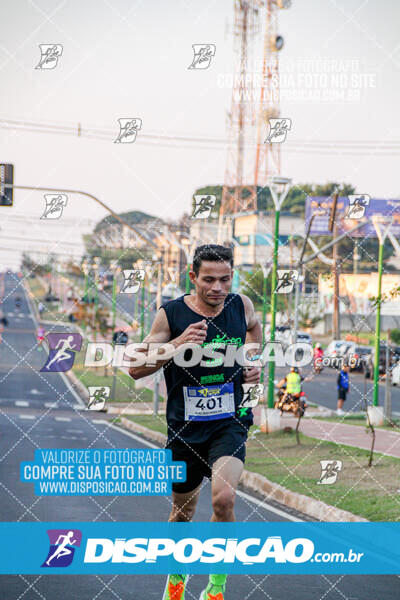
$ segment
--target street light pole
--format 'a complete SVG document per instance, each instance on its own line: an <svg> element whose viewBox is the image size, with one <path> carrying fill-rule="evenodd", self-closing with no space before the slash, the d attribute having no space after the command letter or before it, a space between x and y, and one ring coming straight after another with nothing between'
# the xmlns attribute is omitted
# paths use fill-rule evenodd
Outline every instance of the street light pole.
<svg viewBox="0 0 400 600"><path fill-rule="evenodd" d="M374 348L375 352L374 369L373 396L373 406L379 406L379 369L380 347L381 310L382 294L382 281L383 259L383 254L384 242L393 220L393 216L389 219L375 215L374 214L372 221L376 230L379 243L378 266L378 291L377 300L376 323ZM383 229L379 226L383 224Z"/></svg>
<svg viewBox="0 0 400 600"><path fill-rule="evenodd" d="M271 314L270 337L271 342L275 341L276 304L276 293L277 277L278 255L279 233L279 227L280 209L289 190L291 179L275 176L270 179L269 185L275 208L274 246L273 259L273 265L271 283ZM269 408L273 408L274 402L274 387L275 361L269 362L268 379L268 392L267 399Z"/></svg>
<svg viewBox="0 0 400 600"><path fill-rule="evenodd" d="M145 336L144 331L145 310L145 286L143 281L141 288L141 317L140 315L141 330L140 341L142 342Z"/></svg>
<svg viewBox="0 0 400 600"><path fill-rule="evenodd" d="M117 284L117 278L118 268L117 266L114 270L113 275L112 296L112 336L113 336L115 332L116 318L116 306Z"/></svg>
<svg viewBox="0 0 400 600"><path fill-rule="evenodd" d="M269 273L271 270L271 264L262 265L263 277L263 291L262 295L263 299L262 310L262 350L264 349L265 343L266 314L267 298L266 300L267 292L267 280ZM265 364L261 371L260 383L264 383L264 378Z"/></svg>
<svg viewBox="0 0 400 600"><path fill-rule="evenodd" d="M383 255L383 243L379 242L378 271L378 294L377 299L376 322L374 346L375 348L374 376L373 389L373 406L379 406L379 370L380 348L380 337L381 315L381 301L382 279Z"/></svg>

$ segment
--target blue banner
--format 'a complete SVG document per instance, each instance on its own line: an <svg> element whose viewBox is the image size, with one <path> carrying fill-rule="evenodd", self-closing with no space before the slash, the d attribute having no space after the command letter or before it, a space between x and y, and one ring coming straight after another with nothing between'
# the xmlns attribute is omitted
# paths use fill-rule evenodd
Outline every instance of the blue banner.
<svg viewBox="0 0 400 600"><path fill-rule="evenodd" d="M172 482L186 482L186 462L172 460L172 451L168 449L148 449L144 450L130 449L36 449L34 462L22 462L20 466L21 481L34 483L35 495L57 496L96 495L170 495L172 491Z"/></svg>
<svg viewBox="0 0 400 600"><path fill-rule="evenodd" d="M374 215L393 218L393 222L390 229L391 233L396 237L400 236L400 199L384 199L370 198L364 209L360 214L367 220L365 226L351 233L350 237L377 237L376 230L370 218ZM332 236L332 232L328 229L330 211L332 204L332 197L307 197L305 205L305 223L307 228L312 215L316 212L321 213L324 209L326 214L319 214L314 217L310 233L311 235ZM357 220L353 218L345 218L349 213L349 208L351 203L349 197L339 197L337 202L336 219L338 227L338 235L345 233L357 225Z"/></svg>
<svg viewBox="0 0 400 600"><path fill-rule="evenodd" d="M169 573L284 574L398 574L400 570L400 523L289 523L283 522L215 523L149 523L137 522L115 523L106 522L86 523L13 523L0 523L1 546L0 551L0 574L165 574Z"/></svg>

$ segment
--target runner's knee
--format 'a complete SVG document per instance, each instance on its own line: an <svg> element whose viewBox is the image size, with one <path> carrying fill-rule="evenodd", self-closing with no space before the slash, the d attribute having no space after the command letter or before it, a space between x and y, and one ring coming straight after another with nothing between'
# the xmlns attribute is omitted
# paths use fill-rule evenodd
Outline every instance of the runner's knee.
<svg viewBox="0 0 400 600"><path fill-rule="evenodd" d="M228 486L224 486L224 487L213 495L212 502L214 512L217 516L221 516L232 511L234 507L235 497L235 491Z"/></svg>
<svg viewBox="0 0 400 600"><path fill-rule="evenodd" d="M172 508L171 515L171 520L178 522L186 522L192 520L195 510L195 505L189 504L185 505L181 505L174 503Z"/></svg>

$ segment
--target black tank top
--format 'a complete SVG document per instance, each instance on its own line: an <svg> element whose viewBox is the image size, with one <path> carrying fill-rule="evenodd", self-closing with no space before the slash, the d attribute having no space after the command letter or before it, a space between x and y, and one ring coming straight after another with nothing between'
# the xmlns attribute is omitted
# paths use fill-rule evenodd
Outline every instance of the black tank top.
<svg viewBox="0 0 400 600"><path fill-rule="evenodd" d="M205 442L222 423L239 422L248 428L253 422L253 416L250 408L245 411L238 408L242 400L243 368L235 360L232 366L202 366L198 365L191 367L176 365L173 359L163 366L168 395L167 406L168 439L176 438L195 443ZM214 345L215 351L225 354L226 344L239 346L245 345L245 340L247 328L244 305L240 295L230 293L225 299L224 307L221 313L214 317L205 317L193 311L184 301L184 295L162 305L167 317L172 339L178 338L189 325L206 319L208 327L206 340L203 345ZM234 414L221 418L217 416L212 420L185 420L185 402L184 387L186 394L204 393L206 401L209 388L210 396L222 387L234 394ZM192 351L188 350L184 354L186 361L190 359ZM212 358L204 357L204 361L212 361ZM218 343L223 345L218 349Z"/></svg>

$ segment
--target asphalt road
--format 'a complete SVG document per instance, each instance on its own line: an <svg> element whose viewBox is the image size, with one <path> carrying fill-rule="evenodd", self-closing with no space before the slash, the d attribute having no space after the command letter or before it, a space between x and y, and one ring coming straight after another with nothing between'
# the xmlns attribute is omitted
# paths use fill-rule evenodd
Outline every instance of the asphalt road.
<svg viewBox="0 0 400 600"><path fill-rule="evenodd" d="M13 276L6 274L3 310L9 321L0 350L0 513L2 521L141 521L150 522L167 520L170 509L170 499L166 497L35 497L32 484L19 482L19 466L21 461L32 460L35 448L144 448L142 440L110 425L103 416L82 410L77 399L62 376L56 373L44 374L39 372L46 353L36 348L35 325L25 296L20 312L15 310L14 299L16 294L24 296L21 286ZM282 599L289 600L396 600L400 597L400 578L393 576L231 576L228 580L226 600ZM24 576L0 576L0 597L9 600L50 600L69 597L79 600L106 600L111 599L160 600L166 577L156 575L151 578L136 575L102 576ZM265 504L254 498L239 493L236 505L237 521L282 521L302 519L303 516L275 503ZM203 487L195 521L207 521L211 515L210 486L207 482ZM195 576L190 581L185 600L197 599L207 580L207 576Z"/></svg>

